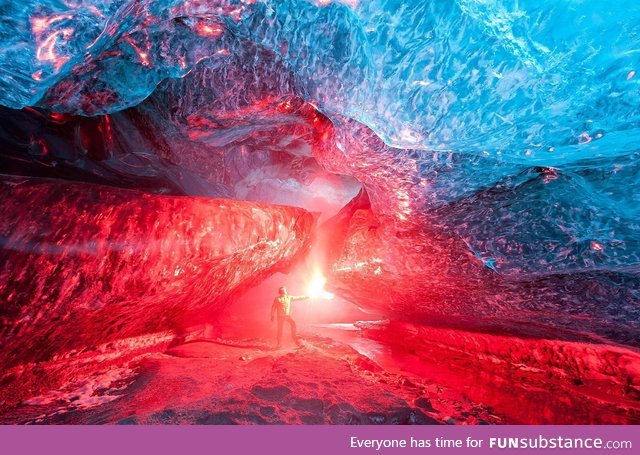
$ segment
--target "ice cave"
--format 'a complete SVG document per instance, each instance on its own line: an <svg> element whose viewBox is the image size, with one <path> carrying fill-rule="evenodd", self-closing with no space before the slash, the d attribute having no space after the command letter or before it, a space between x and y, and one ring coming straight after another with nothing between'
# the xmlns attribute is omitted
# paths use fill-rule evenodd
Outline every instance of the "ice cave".
<svg viewBox="0 0 640 455"><path fill-rule="evenodd" d="M0 424L640 424L640 145L640 2L514 0L2 0L0 12ZM268 316L283 285L294 295L310 297L286 308L298 326L295 340L285 323L281 346L276 346L276 325Z"/></svg>

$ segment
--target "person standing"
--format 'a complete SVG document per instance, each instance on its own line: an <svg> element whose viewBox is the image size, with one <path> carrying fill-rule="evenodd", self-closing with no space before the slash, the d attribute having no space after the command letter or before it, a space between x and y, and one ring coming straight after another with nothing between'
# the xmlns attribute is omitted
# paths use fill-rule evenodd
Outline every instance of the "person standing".
<svg viewBox="0 0 640 455"><path fill-rule="evenodd" d="M297 337L295 321L291 317L291 302L295 300L301 300L308 299L310 296L293 296L288 294L285 286L279 288L278 292L279 294L274 300L271 309L271 320L273 323L277 313L277 348L281 348L281 343L283 327L285 322L289 323L291 331L292 338L297 345L300 346L300 342Z"/></svg>

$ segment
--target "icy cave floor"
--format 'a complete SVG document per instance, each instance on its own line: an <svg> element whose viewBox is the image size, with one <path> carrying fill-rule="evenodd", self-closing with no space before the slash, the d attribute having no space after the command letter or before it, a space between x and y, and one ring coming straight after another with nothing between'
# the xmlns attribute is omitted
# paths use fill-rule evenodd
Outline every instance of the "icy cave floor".
<svg viewBox="0 0 640 455"><path fill-rule="evenodd" d="M504 418L492 414L488 409L464 399L460 394L434 384L413 374L389 371L345 344L328 338L314 336L301 339L302 347L296 347L290 340L278 350L266 340L194 340L174 347L163 353L147 354L128 365L135 372L124 390L104 391L121 397L107 403L83 409L84 403L73 404L85 398L79 393L62 400L45 404L22 405L1 417L2 423L61 424L365 424L500 423Z"/></svg>
<svg viewBox="0 0 640 455"><path fill-rule="evenodd" d="M273 327L267 323L253 338L239 337L232 325L194 332L163 352L148 352L132 357L124 363L112 362L53 391L24 401L0 414L1 424L425 424L511 424L640 423L640 397L636 388L606 380L585 382L554 367L546 371L492 357L473 354L433 341L428 349L400 347L401 342L377 342L353 324L332 324L302 327L302 346L297 347L289 338L280 350L274 347Z"/></svg>

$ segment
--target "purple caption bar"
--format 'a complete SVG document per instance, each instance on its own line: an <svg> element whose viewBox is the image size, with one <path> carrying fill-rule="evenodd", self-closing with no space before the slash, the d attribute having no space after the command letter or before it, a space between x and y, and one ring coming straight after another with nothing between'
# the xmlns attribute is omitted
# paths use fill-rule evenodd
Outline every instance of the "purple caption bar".
<svg viewBox="0 0 640 455"><path fill-rule="evenodd" d="M248 427L214 426L0 426L1 453L11 454L84 455L112 455L253 454L335 455L340 454L362 455L379 453L390 454L447 453L451 454L550 453L590 454L605 453L633 454L640 453L640 426L477 426L471 427L437 426L255 426Z"/></svg>

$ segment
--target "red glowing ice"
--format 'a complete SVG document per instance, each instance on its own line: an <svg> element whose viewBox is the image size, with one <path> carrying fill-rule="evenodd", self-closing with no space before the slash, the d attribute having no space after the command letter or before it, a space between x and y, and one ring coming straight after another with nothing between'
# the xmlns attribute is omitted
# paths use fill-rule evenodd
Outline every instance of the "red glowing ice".
<svg viewBox="0 0 640 455"><path fill-rule="evenodd" d="M96 346L112 340L165 330L180 330L212 317L231 296L260 281L277 269L285 269L298 254L307 248L314 218L302 209L256 203L189 197L169 197L104 187L74 184L46 180L3 177L0 192L4 214L0 221L2 243L0 264L1 342L0 364L3 368L22 363L47 359L74 349Z"/></svg>

